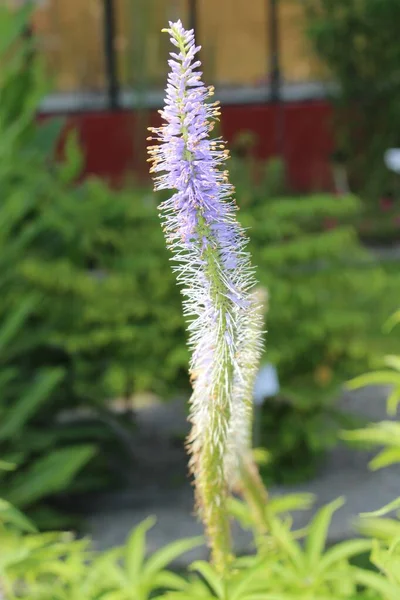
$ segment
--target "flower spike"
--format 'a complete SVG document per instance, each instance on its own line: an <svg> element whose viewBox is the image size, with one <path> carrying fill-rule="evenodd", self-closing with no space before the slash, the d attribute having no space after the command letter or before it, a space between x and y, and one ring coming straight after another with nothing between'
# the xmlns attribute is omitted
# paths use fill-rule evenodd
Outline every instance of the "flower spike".
<svg viewBox="0 0 400 600"><path fill-rule="evenodd" d="M249 255L246 250L247 239L236 219L236 204L232 198L233 190L223 166L229 154L222 139L210 140L209 135L220 112L218 102L209 102L215 88L203 85L193 30L185 30L180 20L166 29L176 50L171 52L164 108L160 111L164 122L161 127L151 129L153 144L149 149L156 190L175 190L174 195L159 206L167 243L173 255L174 269L184 297L184 312L187 319L191 354L190 375L193 388L190 417L192 429L188 442L191 458L190 464L195 484L197 504L207 532L215 565L222 573L228 568L232 555L228 513L226 503L231 482L238 476L238 453L249 451L248 420L249 381L257 367L260 347L258 335L262 328L253 295L254 277ZM249 329L257 339L251 345L245 341ZM243 448L238 447L231 441L236 437ZM238 428L246 432L239 435Z"/></svg>

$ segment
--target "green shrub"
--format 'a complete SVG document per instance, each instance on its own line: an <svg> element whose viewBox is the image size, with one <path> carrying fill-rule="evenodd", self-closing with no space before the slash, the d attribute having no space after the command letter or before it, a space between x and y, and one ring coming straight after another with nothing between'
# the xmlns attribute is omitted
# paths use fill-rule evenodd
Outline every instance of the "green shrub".
<svg viewBox="0 0 400 600"><path fill-rule="evenodd" d="M399 146L400 112L397 99L400 92L400 80L398 76L398 66L400 58L400 47L397 41L397 23L400 17L400 6L397 0L388 0L384 2L377 0L308 0L304 3L308 20L308 36L320 60L327 66L332 78L339 86L333 97L335 112L334 127L337 149L344 159L349 169L350 179L354 189L375 200L391 191L398 192L395 176L386 169L383 163L383 154L389 148Z"/></svg>
<svg viewBox="0 0 400 600"><path fill-rule="evenodd" d="M10 599L41 600L145 600L154 597L154 592L158 590L180 588L184 582L180 576L166 570L166 566L177 557L199 545L201 538L180 540L165 547L146 559L146 533L154 524L154 520L150 518L139 525L128 538L125 546L113 549L100 555L94 553L89 540L75 540L70 534L50 533L37 533L30 522L4 501L0 500L0 590Z"/></svg>
<svg viewBox="0 0 400 600"><path fill-rule="evenodd" d="M2 592L11 600L147 600L151 598L165 598L169 600L278 600L394 600L399 591L398 582L392 575L377 539L354 539L326 548L326 540L331 518L344 502L340 499L320 509L304 531L292 530L290 511L309 509L313 498L305 494L286 496L271 500L265 508L265 517L269 525L268 534L259 535L252 513L246 505L236 500L231 503L232 514L245 528L254 529L255 553L237 559L228 578L222 579L206 561L195 561L186 573L178 574L166 569L168 565L181 555L203 543L201 538L176 541L146 558L146 534L155 521L150 518L139 525L128 537L125 545L99 554L94 552L89 540L74 540L69 534L37 533L29 521L5 501L0 501L0 583ZM370 554L372 548L371 557L379 567L383 561L382 573L376 573L355 564L365 553ZM393 576L398 577L394 569Z"/></svg>
<svg viewBox="0 0 400 600"><path fill-rule="evenodd" d="M2 191L0 210L0 360L1 412L0 453L15 464L15 469L4 474L0 481L1 493L47 526L59 525L59 519L46 500L119 482L132 458L131 438L135 423L108 409L109 400L118 397L130 398L135 391L152 388L163 393L168 382L179 380L179 371L186 360L180 316L169 318L168 302L178 294L163 275L168 268L168 261L151 198L129 192L111 192L105 184L95 179L76 184L84 160L74 133L68 137L62 162L54 162L54 153L63 124L59 121L36 122L36 110L47 84L42 64L33 56L34 42L20 38L30 13L25 9L12 13L1 7L0 28L8 32L1 40L0 55L7 66L0 76L0 187ZM90 410L88 418L80 416L80 409ZM36 505L45 499L46 510ZM142 252L150 244L154 253ZM180 342L175 350L177 329Z"/></svg>
<svg viewBox="0 0 400 600"><path fill-rule="evenodd" d="M268 338L267 360L276 365L281 383L280 397L264 404L261 428L264 432L263 441L272 452L272 461L266 469L266 477L280 482L297 480L309 476L321 460L327 447L335 443L338 425L344 425L344 417L337 409L335 403L344 381L379 360L383 350L383 336L376 323L385 319L395 309L400 281L397 273L387 274L385 265L380 265L360 245L351 223L360 210L360 202L354 197L337 197L326 195L261 200L262 188L255 188L255 204L241 212L241 221L250 231L252 252L261 284L271 291L267 318Z"/></svg>

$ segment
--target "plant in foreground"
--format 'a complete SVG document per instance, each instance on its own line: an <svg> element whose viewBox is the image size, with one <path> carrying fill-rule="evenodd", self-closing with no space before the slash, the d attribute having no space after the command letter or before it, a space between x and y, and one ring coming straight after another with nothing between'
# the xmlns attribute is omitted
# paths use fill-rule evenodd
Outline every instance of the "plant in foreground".
<svg viewBox="0 0 400 600"><path fill-rule="evenodd" d="M242 482L241 472L253 473L257 482L257 473L245 467L250 461L251 392L261 349L262 316L253 289L255 281L249 255L246 251L247 240L235 217L236 207L227 172L221 168L229 153L220 139L210 140L209 135L219 114L219 104L208 101L214 90L202 84L193 31L186 31L179 20L166 29L177 51L171 53L170 65L164 110L160 111L165 123L159 128L152 128L151 140L158 141L149 150L156 190L175 190L173 196L159 205L167 243L173 253L174 267L184 298L184 312L189 322L189 343L192 353L190 371L193 388L190 419L193 427L188 443L191 454L191 467L195 482L197 503L210 541L214 562L219 572L224 572L231 560L231 548L227 502L229 488Z"/></svg>

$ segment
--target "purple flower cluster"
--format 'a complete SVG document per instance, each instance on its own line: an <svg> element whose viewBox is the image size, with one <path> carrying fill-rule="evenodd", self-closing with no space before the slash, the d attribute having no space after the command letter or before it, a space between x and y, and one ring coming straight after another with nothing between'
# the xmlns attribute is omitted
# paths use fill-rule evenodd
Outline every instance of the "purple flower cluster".
<svg viewBox="0 0 400 600"><path fill-rule="evenodd" d="M177 246L191 251L195 243L203 253L209 247L218 248L220 268L224 278L227 298L242 306L247 305L243 295L243 280L237 281L235 275L246 260L240 253L245 241L238 225L234 218L235 206L230 200L233 190L228 180L227 172L221 170L220 165L227 159L228 153L222 140L209 141L209 133L213 128L214 120L220 115L218 103L206 102L213 93L213 87L208 88L201 82L200 61L194 60L199 48L195 46L193 31L185 31L180 21L175 24L170 23L172 35L171 42L179 48L179 53L172 52L169 64L171 71L168 77L164 109L160 112L166 123L162 128L153 130L154 138L160 143L150 149L153 163L152 172L162 173L156 180L156 188L177 190L173 197L162 205L161 209L167 216L166 226L167 240L173 248Z"/></svg>

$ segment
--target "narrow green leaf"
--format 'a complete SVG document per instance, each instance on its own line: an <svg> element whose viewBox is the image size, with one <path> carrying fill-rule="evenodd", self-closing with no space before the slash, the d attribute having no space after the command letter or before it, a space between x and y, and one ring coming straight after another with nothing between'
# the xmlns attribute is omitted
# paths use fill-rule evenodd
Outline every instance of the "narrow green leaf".
<svg viewBox="0 0 400 600"><path fill-rule="evenodd" d="M315 495L308 493L299 493L295 494L286 494L282 496L273 498L269 500L266 510L274 514L278 514L298 510L306 510L310 509L315 501Z"/></svg>
<svg viewBox="0 0 400 600"><path fill-rule="evenodd" d="M398 520L386 518L369 518L356 519L355 526L360 533L370 538L374 538L385 541L391 540L396 536L400 536L400 523Z"/></svg>
<svg viewBox="0 0 400 600"><path fill-rule="evenodd" d="M32 13L33 8L32 3L26 2L16 10L11 10L8 6L4 5L0 7L0 55L2 55L21 35L28 24Z"/></svg>
<svg viewBox="0 0 400 600"><path fill-rule="evenodd" d="M388 355L384 357L384 361L387 366L390 367L395 370L400 372L400 356L396 355Z"/></svg>
<svg viewBox="0 0 400 600"><path fill-rule="evenodd" d="M373 544L372 540L350 540L338 544L327 550L319 562L317 568L318 574L328 570L337 563L363 553L371 549Z"/></svg>
<svg viewBox="0 0 400 600"><path fill-rule="evenodd" d="M354 569L355 577L358 583L362 585L377 591L381 594L385 600L399 600L399 594L400 590L397 586L389 582L386 578L379 574L364 570L360 569Z"/></svg>
<svg viewBox="0 0 400 600"><path fill-rule="evenodd" d="M387 400L387 411L388 415L392 417L396 416L399 403L400 403L400 388L395 387L391 392Z"/></svg>
<svg viewBox="0 0 400 600"><path fill-rule="evenodd" d="M13 483L4 495L13 504L19 507L24 507L37 501L42 498L59 492L68 488L76 475L96 453L96 448L91 445L85 445L83 446L75 446L52 451L51 453L40 458L22 473L17 473L14 478Z"/></svg>
<svg viewBox="0 0 400 600"><path fill-rule="evenodd" d="M400 310L394 313L386 322L383 328L385 332L389 333L400 321Z"/></svg>
<svg viewBox="0 0 400 600"><path fill-rule="evenodd" d="M170 571L161 571L156 574L154 580L154 584L153 589L160 588L164 588L170 590L184 590L187 586L187 581L182 577Z"/></svg>
<svg viewBox="0 0 400 600"><path fill-rule="evenodd" d="M340 435L344 440L355 442L361 442L367 444L378 444L387 446L392 445L396 447L400 447L400 423L387 422L386 421L375 424L362 429L341 432Z"/></svg>
<svg viewBox="0 0 400 600"><path fill-rule="evenodd" d="M374 458L370 461L369 466L371 470L377 470L391 465L396 463L400 463L400 448L390 448L382 451Z"/></svg>
<svg viewBox="0 0 400 600"><path fill-rule="evenodd" d="M149 558L144 567L143 574L146 577L154 577L156 573L163 569L179 556L191 550L204 544L204 537L195 537L197 538L182 539L171 543L157 551Z"/></svg>
<svg viewBox="0 0 400 600"><path fill-rule="evenodd" d="M344 505L344 498L340 498L321 508L311 522L305 544L305 550L310 567L311 568L315 567L319 561L321 557L325 547L328 531L334 512Z"/></svg>
<svg viewBox="0 0 400 600"><path fill-rule="evenodd" d="M16 334L21 328L28 317L34 309L37 303L37 297L32 295L24 299L20 304L8 317L6 321L2 326L0 330L0 352L2 352L12 340Z"/></svg>
<svg viewBox="0 0 400 600"><path fill-rule="evenodd" d="M400 374L389 370L385 371L382 370L362 375L355 378L348 382L347 381L346 387L351 390L355 390L356 389L374 385L393 385L400 386Z"/></svg>
<svg viewBox="0 0 400 600"><path fill-rule="evenodd" d="M360 515L361 518L366 517L381 517L386 515L400 508L400 498L397 498L397 499L386 505L380 509L377 510L372 512L362 513Z"/></svg>
<svg viewBox="0 0 400 600"><path fill-rule="evenodd" d="M228 509L231 515L240 523L243 528L251 528L253 521L249 508L245 503L235 498L229 498L228 503Z"/></svg>
<svg viewBox="0 0 400 600"><path fill-rule="evenodd" d="M210 564L204 561L195 561L190 567L191 570L195 570L200 573L206 582L220 600L225 600L225 589L224 582Z"/></svg>
<svg viewBox="0 0 400 600"><path fill-rule="evenodd" d="M64 376L64 371L61 369L52 369L52 370L39 373L34 383L14 405L12 410L8 411L3 415L0 427L0 440L8 439L16 435L36 411L38 407L46 401L51 393Z"/></svg>
<svg viewBox="0 0 400 600"><path fill-rule="evenodd" d="M264 577L268 576L265 570L265 562L258 564L252 568L248 566L243 572L241 577L236 581L232 582L232 586L229 587L229 595L228 593L229 600L240 600L245 597L248 598L249 588L251 588L251 584L254 583L257 577L257 574L260 570L264 572Z"/></svg>
<svg viewBox="0 0 400 600"><path fill-rule="evenodd" d="M64 149L65 155L65 159L63 163L59 165L58 169L60 180L65 183L72 183L81 173L84 162L84 158L83 153L79 144L79 138L77 130L71 130L66 140Z"/></svg>
<svg viewBox="0 0 400 600"><path fill-rule="evenodd" d="M67 120L63 117L53 117L43 122L37 123L30 142L32 148L41 153L45 157L52 157L55 151L63 129Z"/></svg>
<svg viewBox="0 0 400 600"><path fill-rule="evenodd" d="M138 584L138 583L142 576L142 570L146 552L146 533L156 524L156 518L152 516L146 519L136 527L130 536L127 543L124 556L125 560L125 566L128 578L133 583Z"/></svg>
<svg viewBox="0 0 400 600"><path fill-rule="evenodd" d="M16 469L16 465L12 463L1 460L0 461L0 470L8 471L12 471Z"/></svg>
<svg viewBox="0 0 400 600"><path fill-rule="evenodd" d="M304 557L299 544L294 540L289 530L277 519L273 519L270 523L270 529L271 535L278 547L280 551L286 554L298 571L304 572L305 564Z"/></svg>
<svg viewBox="0 0 400 600"><path fill-rule="evenodd" d="M17 509L8 502L0 498L0 523L9 524L16 526L20 531L26 532L35 533L36 531L34 524Z"/></svg>

